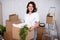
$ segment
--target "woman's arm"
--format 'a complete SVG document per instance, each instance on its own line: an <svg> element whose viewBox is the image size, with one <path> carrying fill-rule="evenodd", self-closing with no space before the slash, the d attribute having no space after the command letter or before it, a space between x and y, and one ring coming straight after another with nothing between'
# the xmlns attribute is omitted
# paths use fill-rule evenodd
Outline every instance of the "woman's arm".
<svg viewBox="0 0 60 40"><path fill-rule="evenodd" d="M33 19L32 25L30 29L31 30L35 29L35 28L39 27L40 22L39 19L39 14L37 12L34 16L34 21Z"/></svg>
<svg viewBox="0 0 60 40"><path fill-rule="evenodd" d="M35 22L35 24L34 28L35 28L39 27L39 23L41 22Z"/></svg>
<svg viewBox="0 0 60 40"><path fill-rule="evenodd" d="M35 22L35 25L33 27L31 24L30 31L31 31L39 27L40 22Z"/></svg>

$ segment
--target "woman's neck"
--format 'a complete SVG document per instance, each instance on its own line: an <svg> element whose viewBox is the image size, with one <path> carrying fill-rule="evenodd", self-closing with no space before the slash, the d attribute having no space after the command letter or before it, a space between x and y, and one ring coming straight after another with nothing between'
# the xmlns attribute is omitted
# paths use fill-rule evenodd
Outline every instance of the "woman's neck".
<svg viewBox="0 0 60 40"><path fill-rule="evenodd" d="M29 15L33 14L31 13L33 12L29 12Z"/></svg>

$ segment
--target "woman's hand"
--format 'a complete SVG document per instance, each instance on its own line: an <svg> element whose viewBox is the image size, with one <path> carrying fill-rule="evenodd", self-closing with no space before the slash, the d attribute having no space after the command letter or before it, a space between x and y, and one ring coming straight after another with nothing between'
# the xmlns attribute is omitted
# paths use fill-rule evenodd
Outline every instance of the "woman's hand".
<svg viewBox="0 0 60 40"><path fill-rule="evenodd" d="M39 27L39 22L35 22L35 28Z"/></svg>
<svg viewBox="0 0 60 40"><path fill-rule="evenodd" d="M30 28L30 31L34 30L34 27L32 25Z"/></svg>

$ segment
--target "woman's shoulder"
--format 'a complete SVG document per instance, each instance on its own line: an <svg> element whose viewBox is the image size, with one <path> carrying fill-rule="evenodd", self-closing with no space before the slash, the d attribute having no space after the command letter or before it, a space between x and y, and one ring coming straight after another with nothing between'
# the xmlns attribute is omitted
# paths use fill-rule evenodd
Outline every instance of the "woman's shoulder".
<svg viewBox="0 0 60 40"><path fill-rule="evenodd" d="M33 15L39 15L38 12L34 12Z"/></svg>

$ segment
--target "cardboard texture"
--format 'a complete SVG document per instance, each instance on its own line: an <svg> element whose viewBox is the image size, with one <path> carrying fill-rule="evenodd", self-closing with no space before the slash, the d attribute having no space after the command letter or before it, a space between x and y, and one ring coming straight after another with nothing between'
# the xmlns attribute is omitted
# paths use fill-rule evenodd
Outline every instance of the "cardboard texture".
<svg viewBox="0 0 60 40"><path fill-rule="evenodd" d="M9 16L9 20L6 20L6 32L4 34L5 38L3 39L8 40L12 40L13 39L12 36L12 26L13 28L12 24L14 23L18 24L16 23L20 23L20 20L19 20L17 15L15 14Z"/></svg>
<svg viewBox="0 0 60 40"><path fill-rule="evenodd" d="M7 20L6 23L6 31L9 36L10 39L8 40L12 39L12 26L13 28L12 24L15 23L20 23L20 21L18 20L14 22Z"/></svg>
<svg viewBox="0 0 60 40"><path fill-rule="evenodd" d="M14 14L10 15L9 16L9 20L12 21L17 21L18 19L18 15Z"/></svg>
<svg viewBox="0 0 60 40"><path fill-rule="evenodd" d="M5 32L4 33L4 40L12 40L12 38L11 38L9 33Z"/></svg>
<svg viewBox="0 0 60 40"><path fill-rule="evenodd" d="M6 23L6 32L10 32L11 34L12 30L12 26L13 28L12 24L14 23L18 24L16 23L20 23L20 21L18 20L14 22L7 20Z"/></svg>
<svg viewBox="0 0 60 40"><path fill-rule="evenodd" d="M20 28L14 27L13 27L12 31L12 35L13 39L18 39L19 40L20 39L19 32ZM34 36L34 30L30 32L29 32L27 36L26 40L31 40Z"/></svg>
<svg viewBox="0 0 60 40"><path fill-rule="evenodd" d="M13 27L12 24L14 23L19 24L17 23L21 23L20 20L19 20L17 15L15 14L11 14L13 15L9 15L9 20L6 20L6 32L4 34L4 39L7 40L20 40L19 33L20 28ZM29 32L29 33L26 39L27 40L29 40L33 38L34 36L34 31L33 31Z"/></svg>
<svg viewBox="0 0 60 40"><path fill-rule="evenodd" d="M53 24L54 20L53 21L53 16L47 16L46 19L46 23L51 24Z"/></svg>
<svg viewBox="0 0 60 40"><path fill-rule="evenodd" d="M40 27L38 28L37 29L37 40L42 40L43 30L44 32L45 27Z"/></svg>
<svg viewBox="0 0 60 40"><path fill-rule="evenodd" d="M8 35L5 31L4 34L4 40L8 40L10 38L7 37Z"/></svg>

